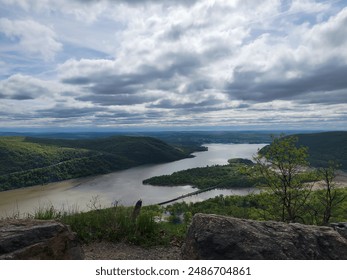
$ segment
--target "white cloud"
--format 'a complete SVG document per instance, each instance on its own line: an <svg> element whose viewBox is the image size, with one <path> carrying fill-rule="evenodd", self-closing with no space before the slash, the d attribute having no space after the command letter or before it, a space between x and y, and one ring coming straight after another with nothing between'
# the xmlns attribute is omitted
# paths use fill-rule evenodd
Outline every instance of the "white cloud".
<svg viewBox="0 0 347 280"><path fill-rule="evenodd" d="M57 52L62 51L62 44L56 40L56 35L52 29L39 23L32 20L10 20L6 18L0 18L0 32L4 34L14 42L17 44L17 49L18 51L30 54L37 55L47 61L53 60Z"/></svg>
<svg viewBox="0 0 347 280"><path fill-rule="evenodd" d="M69 122L93 125L128 125L141 123L154 125L223 124L246 124L250 122L261 125L290 122L294 125L299 125L301 115L303 122L340 119L343 125L343 113L335 114L341 103L346 103L347 41L347 9L340 10L335 2L306 0L300 1L258 0L175 1L171 0L121 1L66 1L32 1L0 0L9 12L16 7L19 11L10 13L0 20L2 31L12 42L22 60L40 57L47 61L43 72L22 67L19 61L4 74L10 77L0 82L0 96L6 104L19 102L33 105L36 115L63 121L65 115ZM6 55L5 66L14 61L9 45L0 49ZM46 104L45 92L48 93L50 105ZM318 110L320 104L324 104L326 110ZM52 81L41 79L48 76Z"/></svg>
<svg viewBox="0 0 347 280"><path fill-rule="evenodd" d="M311 13L313 14L321 12L328 10L331 6L331 1L318 2L311 0L292 0L291 3L289 10L289 13Z"/></svg>
<svg viewBox="0 0 347 280"><path fill-rule="evenodd" d="M29 100L38 98L43 96L47 98L52 98L55 94L60 92L66 86L58 84L54 82L41 80L33 77L20 74L15 74L4 80L0 81L0 92L3 98L17 100Z"/></svg>

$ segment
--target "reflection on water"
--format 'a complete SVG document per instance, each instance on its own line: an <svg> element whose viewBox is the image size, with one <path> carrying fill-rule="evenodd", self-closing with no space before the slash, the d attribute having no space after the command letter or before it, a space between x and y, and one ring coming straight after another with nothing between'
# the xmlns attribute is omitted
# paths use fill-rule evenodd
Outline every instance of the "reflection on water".
<svg viewBox="0 0 347 280"><path fill-rule="evenodd" d="M159 175L170 174L176 171L197 167L203 167L207 165L226 164L228 159L233 158L250 158L265 144L208 144L208 152L202 152L194 153L195 157L169 163L142 166L108 174L89 178L78 179L49 184L44 186L38 186L4 192L0 193L0 216L11 216L17 213L29 213L34 211L40 207L46 207L52 205L58 209L67 210L87 210L93 207L92 204L96 202L104 207L111 206L116 200L119 204L126 205L134 205L137 200L141 198L145 205L157 203L171 199L195 190L190 186L168 187L163 187L143 185L142 181L150 177ZM222 194L227 195L237 194L242 195L254 191L254 189L235 189L231 190L214 190L190 197L183 200L186 201L199 201Z"/></svg>

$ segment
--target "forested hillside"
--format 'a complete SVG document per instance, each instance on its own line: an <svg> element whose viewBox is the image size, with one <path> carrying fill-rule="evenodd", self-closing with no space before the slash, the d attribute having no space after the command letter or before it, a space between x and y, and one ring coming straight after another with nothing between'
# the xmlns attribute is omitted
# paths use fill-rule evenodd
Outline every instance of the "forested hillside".
<svg viewBox="0 0 347 280"><path fill-rule="evenodd" d="M326 165L330 161L334 161L340 165L340 169L347 170L347 132L345 131L343 132L330 132L310 134L298 134L298 145L300 145L308 147L309 159L312 166L321 167Z"/></svg>
<svg viewBox="0 0 347 280"><path fill-rule="evenodd" d="M69 140L53 139L18 137L0 137L0 190L5 190L38 184L42 184L61 180L105 173L132 167L143 164L166 162L181 159L189 156L188 154L159 140L148 137L133 137L119 136L114 137L80 140Z"/></svg>
<svg viewBox="0 0 347 280"><path fill-rule="evenodd" d="M144 184L167 186L188 185L192 185L201 189L211 187L217 185L222 188L245 187L251 187L259 183L246 177L239 172L241 164L251 165L250 161L239 159L230 159L229 165L219 166L214 166L190 169L177 172L170 175L157 176L144 180ZM326 167L331 160L338 165L338 169L347 170L347 132L326 132L324 133L301 134L291 135L298 138L296 146L303 146L308 148L308 159L312 167ZM267 145L259 153L264 153L271 146Z"/></svg>
<svg viewBox="0 0 347 280"><path fill-rule="evenodd" d="M327 166L330 160L338 164L339 164L339 169L347 170L347 131L326 132L318 133L303 134L299 134L293 135L298 138L297 146L303 146L308 148L309 161L312 167L322 167ZM266 150L266 147L262 148Z"/></svg>

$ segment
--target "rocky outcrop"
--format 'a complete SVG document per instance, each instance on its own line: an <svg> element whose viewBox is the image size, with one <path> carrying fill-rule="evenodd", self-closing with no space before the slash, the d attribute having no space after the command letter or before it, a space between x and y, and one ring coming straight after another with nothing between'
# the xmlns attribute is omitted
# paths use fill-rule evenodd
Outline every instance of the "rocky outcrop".
<svg viewBox="0 0 347 280"><path fill-rule="evenodd" d="M343 236L347 239L347 222L340 222L338 223L332 223L331 225L339 234Z"/></svg>
<svg viewBox="0 0 347 280"><path fill-rule="evenodd" d="M0 222L0 259L20 259L24 260L45 259L61 260L84 259L84 254L75 234L71 231L69 227L58 222L54 221L26 220L4 220Z"/></svg>
<svg viewBox="0 0 347 280"><path fill-rule="evenodd" d="M309 259L347 259L347 240L331 227L322 227L297 224L289 224L270 221L262 222L215 215L197 214L193 218L192 223L189 229L185 243L182 248L182 259L237 259L241 260L254 259L264 259L268 260L285 259L294 259L298 260Z"/></svg>

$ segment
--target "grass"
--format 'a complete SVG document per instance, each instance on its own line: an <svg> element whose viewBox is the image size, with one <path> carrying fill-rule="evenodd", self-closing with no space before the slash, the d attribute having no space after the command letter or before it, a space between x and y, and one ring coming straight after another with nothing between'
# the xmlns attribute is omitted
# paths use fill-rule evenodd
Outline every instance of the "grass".
<svg viewBox="0 0 347 280"><path fill-rule="evenodd" d="M36 209L34 214L30 215L29 218L44 220L56 220L68 225L71 227L72 231L76 232L79 238L82 242L87 243L104 240L112 242L125 242L130 244L139 245L146 247L160 245L169 245L171 241L182 242L186 232L187 224L174 224L163 220L162 215L165 208L157 206L146 206L142 207L140 214L135 220L132 216L133 207L128 207L115 205L114 207L101 209L102 208L96 208L87 212L68 212L56 209L52 206L48 207L40 207ZM93 205L97 205L95 202Z"/></svg>
<svg viewBox="0 0 347 280"><path fill-rule="evenodd" d="M103 240L113 242L124 242L145 247L160 245L168 245L171 243L182 244L192 217L196 213L204 213L224 215L247 219L258 220L277 220L276 215L276 204L271 203L272 199L266 192L260 194L252 194L245 196L220 196L196 203L176 203L165 207L156 205L142 207L139 216L135 219L132 218L133 207L127 207L116 204L110 208L102 208L98 202L97 198L93 198L89 206L91 210L87 212L80 212L76 209L72 208L67 210L58 210L51 205L38 207L33 214L26 217L43 220L56 220L68 225L71 227L72 231L76 232L79 238L82 242L87 243ZM330 222L337 222L346 221L347 217L347 198L335 208ZM311 215L309 210L304 217L307 224L318 224L319 217ZM338 189L340 197L347 196L347 188ZM312 196L313 203L317 203L316 198L321 191L315 191ZM169 212L169 216L163 214Z"/></svg>

